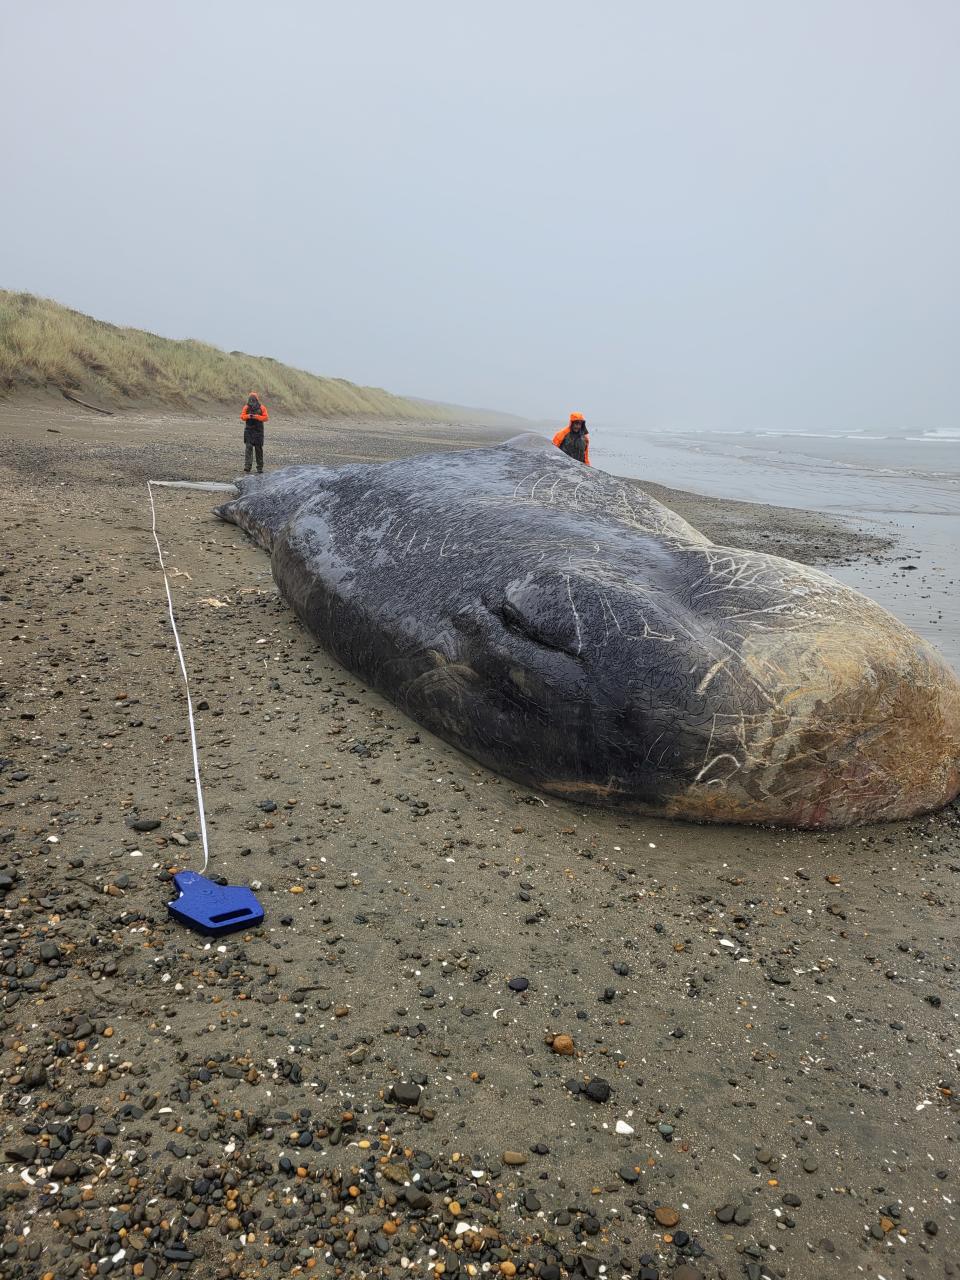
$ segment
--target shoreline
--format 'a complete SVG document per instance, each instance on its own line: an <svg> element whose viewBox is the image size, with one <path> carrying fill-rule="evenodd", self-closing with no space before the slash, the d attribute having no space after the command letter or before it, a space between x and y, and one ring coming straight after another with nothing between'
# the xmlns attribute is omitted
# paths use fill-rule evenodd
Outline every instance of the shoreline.
<svg viewBox="0 0 960 1280"><path fill-rule="evenodd" d="M150 443L176 473L164 478L232 480L242 467L242 446L231 418L143 410L104 418L71 405L50 409L45 405L0 403L0 437L6 436L15 449L38 450L37 459L24 461L25 466L46 465L45 456L50 451L55 469L60 451L52 447L51 434L66 437L57 444L79 439L88 458L96 458L129 474L130 448ZM671 508L716 542L768 552L810 564L838 565L863 556L882 557L893 549L893 540L880 533L857 529L844 517L798 508L710 496L633 477L623 477ZM354 419L281 419L268 435L267 468L306 461L338 463L386 461L428 449L467 448L496 444L518 433L514 423L498 429L487 425L406 421L358 417ZM189 431L192 438L178 456L174 448L164 449L157 436ZM91 468L84 478L90 484L102 483L104 474ZM136 479L158 478L139 469Z"/></svg>
<svg viewBox="0 0 960 1280"><path fill-rule="evenodd" d="M949 926L960 906L958 807L903 823L820 834L635 819L531 795L436 740L325 656L277 597L266 556L211 514L212 495L172 489L157 497L158 522L196 705L213 874L255 885L268 914L263 930L210 941L176 926L165 911L174 868L200 866L185 710L143 482L148 478L232 479L243 459L239 422L142 413L119 420L1 406L2 538L0 853L7 966L0 980L4 1050L0 1113L12 1199L7 1209L10 1276L68 1275L125 1249L116 1274L187 1274L198 1279L301 1274L430 1275L439 1260L455 1280L488 1262L490 1276L641 1276L641 1265L678 1280L740 1276L746 1264L785 1278L949 1275L958 1242L956 1123L956 950ZM644 487L712 536L722 528L782 554L884 557L890 551L829 517ZM276 422L267 429L267 468L321 447L320 461L376 459L456 444L430 424ZM478 446L516 432L471 428L463 434ZM545 1036L570 1035L574 1056L553 1052ZM600 1079L611 1087L605 1102L575 1087Z"/></svg>

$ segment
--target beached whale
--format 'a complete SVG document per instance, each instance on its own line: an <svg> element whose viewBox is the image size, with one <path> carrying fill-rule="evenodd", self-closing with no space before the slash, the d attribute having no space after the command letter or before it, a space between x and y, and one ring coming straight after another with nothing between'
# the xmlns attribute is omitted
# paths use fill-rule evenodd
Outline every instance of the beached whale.
<svg viewBox="0 0 960 1280"><path fill-rule="evenodd" d="M527 435L496 447L423 455L384 464L289 468L238 483L242 495L217 509L271 552L273 574L284 599L331 653L422 725L493 770L554 795L686 819L821 827L908 816L944 805L960 790L960 682L934 649L880 607L822 572L776 557L718 546L629 482L576 463L540 437Z"/></svg>

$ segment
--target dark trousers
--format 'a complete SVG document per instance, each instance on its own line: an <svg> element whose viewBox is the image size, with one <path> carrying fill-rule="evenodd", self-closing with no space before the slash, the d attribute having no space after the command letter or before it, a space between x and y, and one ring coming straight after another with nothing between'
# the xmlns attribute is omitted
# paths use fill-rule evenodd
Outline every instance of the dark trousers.
<svg viewBox="0 0 960 1280"><path fill-rule="evenodd" d="M254 455L256 455L256 465L258 473L263 473L263 456L264 432L262 424L246 425L244 431L245 458L244 465L244 471L250 473Z"/></svg>

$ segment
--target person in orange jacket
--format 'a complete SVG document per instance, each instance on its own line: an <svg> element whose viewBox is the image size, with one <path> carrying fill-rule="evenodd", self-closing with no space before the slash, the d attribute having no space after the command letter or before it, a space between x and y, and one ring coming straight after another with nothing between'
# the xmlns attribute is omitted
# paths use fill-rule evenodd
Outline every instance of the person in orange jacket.
<svg viewBox="0 0 960 1280"><path fill-rule="evenodd" d="M244 473L250 473L255 452L258 475L263 472L264 425L269 418L267 409L260 400L256 392L251 392L241 412L240 417L244 424L245 460Z"/></svg>
<svg viewBox="0 0 960 1280"><path fill-rule="evenodd" d="M569 425L557 432L553 439L553 443L570 457L588 466L591 465L589 455L589 437L583 413L574 412L570 414Z"/></svg>

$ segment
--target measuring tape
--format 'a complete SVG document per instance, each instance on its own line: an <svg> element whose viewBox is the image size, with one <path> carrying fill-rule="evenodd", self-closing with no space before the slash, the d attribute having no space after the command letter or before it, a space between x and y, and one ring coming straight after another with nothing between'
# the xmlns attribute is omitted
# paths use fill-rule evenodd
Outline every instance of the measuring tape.
<svg viewBox="0 0 960 1280"><path fill-rule="evenodd" d="M236 493L236 487L227 484L147 480L152 516L151 531L156 545L167 598L169 616L186 692L189 724L203 851L203 866L201 872L179 871L172 876L178 896L167 904L171 915L182 924L208 934L219 936L236 930L256 927L264 921L264 910L249 886L220 885L205 876L209 860L209 851L193 707L183 650L177 626L170 587L157 530L157 519L153 487L172 487Z"/></svg>
<svg viewBox="0 0 960 1280"><path fill-rule="evenodd" d="M147 484L152 516L151 530L157 550L167 598L169 617L186 692L189 725L203 853L202 873L206 871L209 860L209 850L195 726L194 713L188 675L179 633L176 622L171 591L157 530L157 517L153 491L154 486L198 489L203 490L237 492L234 485L207 483L147 480Z"/></svg>

